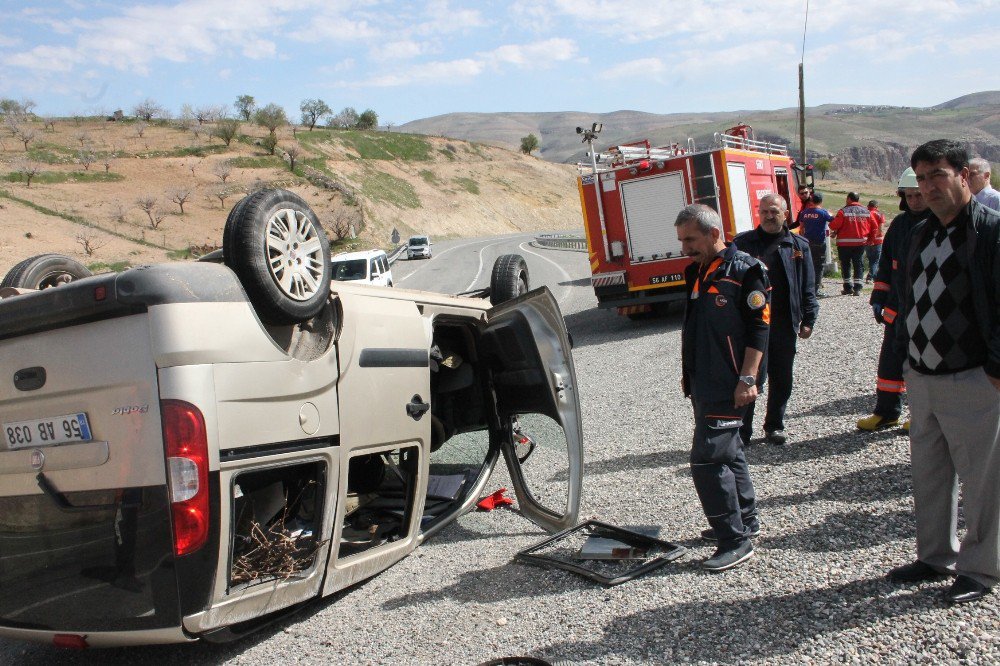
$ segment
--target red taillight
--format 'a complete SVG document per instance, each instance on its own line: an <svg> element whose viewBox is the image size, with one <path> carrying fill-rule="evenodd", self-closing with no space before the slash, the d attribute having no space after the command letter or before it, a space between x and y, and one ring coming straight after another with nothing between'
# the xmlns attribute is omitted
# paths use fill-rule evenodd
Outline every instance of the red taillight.
<svg viewBox="0 0 1000 666"><path fill-rule="evenodd" d="M57 634L53 636L53 645L58 648L75 649L84 649L89 647L87 642L85 636L70 634Z"/></svg>
<svg viewBox="0 0 1000 666"><path fill-rule="evenodd" d="M99 286L94 288L94 301L104 301L107 296L107 290L106 286Z"/></svg>
<svg viewBox="0 0 1000 666"><path fill-rule="evenodd" d="M161 412L172 513L174 551L177 556L189 554L199 549L207 540L209 525L208 458L207 434L203 415L194 405L178 400L161 400Z"/></svg>

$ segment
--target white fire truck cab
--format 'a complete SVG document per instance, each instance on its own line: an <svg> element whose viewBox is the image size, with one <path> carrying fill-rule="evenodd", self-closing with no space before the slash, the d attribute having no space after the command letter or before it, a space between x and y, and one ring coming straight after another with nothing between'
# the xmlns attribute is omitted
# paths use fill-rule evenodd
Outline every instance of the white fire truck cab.
<svg viewBox="0 0 1000 666"><path fill-rule="evenodd" d="M692 138L686 144L651 147L648 140L616 146L598 154L590 152L591 163L581 165L578 181L592 273L592 282L600 308L612 308L632 318L666 310L670 302L683 300L685 293L683 271L690 260L683 254L673 225L679 210L690 204L703 203L717 210L723 219L726 240L759 224L758 203L765 194L778 193L789 202L791 219L795 219L801 205L796 193L799 184L812 188L812 168L797 166L783 145L755 139L751 126L742 123L714 136L713 146L698 150Z"/></svg>

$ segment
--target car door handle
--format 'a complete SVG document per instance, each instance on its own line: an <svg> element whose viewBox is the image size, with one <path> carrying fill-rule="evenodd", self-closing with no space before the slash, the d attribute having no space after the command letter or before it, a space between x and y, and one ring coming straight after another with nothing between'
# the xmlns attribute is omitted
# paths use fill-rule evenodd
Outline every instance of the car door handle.
<svg viewBox="0 0 1000 666"><path fill-rule="evenodd" d="M411 416L414 420L418 420L430 409L430 405L422 401L422 398L418 395L414 395L410 402L406 406L406 410L409 416Z"/></svg>

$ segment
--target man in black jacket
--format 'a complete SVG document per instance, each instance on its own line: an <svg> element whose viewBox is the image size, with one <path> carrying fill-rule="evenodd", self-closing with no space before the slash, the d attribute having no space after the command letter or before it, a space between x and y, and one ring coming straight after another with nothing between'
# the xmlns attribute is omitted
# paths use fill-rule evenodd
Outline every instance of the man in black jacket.
<svg viewBox="0 0 1000 666"><path fill-rule="evenodd" d="M760 225L756 229L738 234L733 241L736 247L759 260L767 267L771 290L771 318L767 353L765 361L770 384L768 392L764 429L766 441L776 444L785 444L788 439L785 432L784 415L792 390L794 360L798 338L806 339L811 335L818 313L819 306L815 290L814 267L810 252L810 243L800 235L790 232L786 226L787 204L779 194L766 194L759 202ZM754 403L750 403L740 433L745 444L750 444L754 411Z"/></svg>
<svg viewBox="0 0 1000 666"><path fill-rule="evenodd" d="M754 554L750 538L759 532L755 495L739 432L747 406L757 399L760 365L767 342L769 310L768 283L764 269L756 259L724 243L722 220L715 210L697 203L683 208L674 222L684 253L693 260L685 270L687 296L682 337L682 385L694 408L695 425L690 462L694 484L718 548L702 567L710 571L722 571L738 565Z"/></svg>
<svg viewBox="0 0 1000 666"><path fill-rule="evenodd" d="M919 146L910 159L919 189L932 214L916 224L899 248L903 273L899 297L901 325L896 325L896 352L908 360L904 372L911 413L910 435L917 549L917 561L893 569L888 576L895 582L917 582L947 575L957 575L944 597L950 604L980 600L1000 579L1000 214L974 201L969 185L968 153L961 143L937 139ZM966 533L959 547L957 536L959 484L961 480Z"/></svg>
<svg viewBox="0 0 1000 666"><path fill-rule="evenodd" d="M898 183L902 213L894 218L886 234L877 266L873 290L870 300L874 317L884 328L877 369L876 404L872 414L858 420L857 427L867 432L898 425L902 410L905 387L903 372L904 357L897 355L894 348L896 319L899 312L898 295L902 289L901 284L903 272L900 268L900 245L910 234L914 225L928 215L929 211L917 186L916 177L912 167L908 167L901 176ZM908 421L901 426L908 430Z"/></svg>

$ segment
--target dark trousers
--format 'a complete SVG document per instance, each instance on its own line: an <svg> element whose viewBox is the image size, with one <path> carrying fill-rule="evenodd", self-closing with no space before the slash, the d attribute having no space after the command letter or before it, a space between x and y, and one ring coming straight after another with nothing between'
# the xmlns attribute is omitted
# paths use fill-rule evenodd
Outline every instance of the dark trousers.
<svg viewBox="0 0 1000 666"><path fill-rule="evenodd" d="M720 403L703 403L693 400L695 426L690 461L695 488L708 521L720 543L726 545L738 543L748 538L749 527L758 522L754 488L749 472L739 432L745 408L735 408L731 401Z"/></svg>
<svg viewBox="0 0 1000 666"><path fill-rule="evenodd" d="M905 384L903 378L903 365L904 361L893 349L894 328L895 324L885 324L883 338L878 362L876 400L875 414L891 420L898 419L902 411L903 395L905 391Z"/></svg>
<svg viewBox="0 0 1000 666"><path fill-rule="evenodd" d="M871 245L865 246L865 254L868 264L868 271L866 277L869 280L873 280L876 272L882 249L882 244Z"/></svg>
<svg viewBox="0 0 1000 666"><path fill-rule="evenodd" d="M768 385L764 426L765 433L784 429L784 417L788 401L792 392L794 359L797 347L797 336L790 322L772 322L768 340L768 351L765 361L767 365L767 379ZM749 442L752 436L752 427L756 401L748 406L740 432L743 442Z"/></svg>
<svg viewBox="0 0 1000 666"><path fill-rule="evenodd" d="M865 246L838 246L838 254L841 267L844 291L847 292L852 290L857 293L862 290L864 280L863 261Z"/></svg>
<svg viewBox="0 0 1000 666"><path fill-rule="evenodd" d="M811 256L814 267L815 283L816 291L820 291L822 286L822 280L824 269L826 247L824 243L818 244L810 243Z"/></svg>

